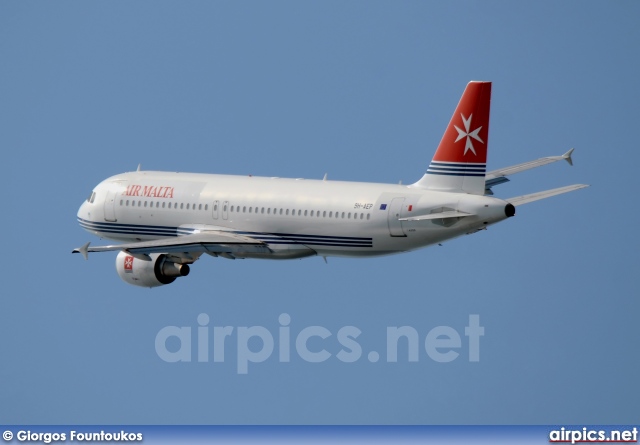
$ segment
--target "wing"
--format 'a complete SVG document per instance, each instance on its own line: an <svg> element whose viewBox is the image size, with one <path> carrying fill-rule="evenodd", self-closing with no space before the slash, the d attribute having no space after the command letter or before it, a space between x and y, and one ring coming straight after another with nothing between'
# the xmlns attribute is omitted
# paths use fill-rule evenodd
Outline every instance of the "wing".
<svg viewBox="0 0 640 445"><path fill-rule="evenodd" d="M554 189L520 196L506 199L506 201L516 206L525 204L543 199L561 194L570 192L584 188L590 186L585 184L573 184L575 185L566 186Z"/></svg>
<svg viewBox="0 0 640 445"><path fill-rule="evenodd" d="M213 254L256 253L267 253L271 251L265 243L250 237L238 235L233 233L220 231L209 231L199 233L163 239L113 245L89 247L90 243L73 250L72 253L81 253L86 260L89 252L121 251L125 251L133 255L145 256L154 253L163 253L179 255L184 255L208 253Z"/></svg>
<svg viewBox="0 0 640 445"><path fill-rule="evenodd" d="M509 179L505 177L510 175L563 160L567 161L570 165L574 165L571 157L574 150L573 148L560 156L555 156L540 158L539 159L488 172L485 176L485 194L492 195L491 187L509 181Z"/></svg>

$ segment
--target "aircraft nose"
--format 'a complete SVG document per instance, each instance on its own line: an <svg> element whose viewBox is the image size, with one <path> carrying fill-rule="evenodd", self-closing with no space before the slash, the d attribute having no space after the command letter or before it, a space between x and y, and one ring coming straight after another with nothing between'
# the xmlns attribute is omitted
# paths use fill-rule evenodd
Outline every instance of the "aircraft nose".
<svg viewBox="0 0 640 445"><path fill-rule="evenodd" d="M91 213L89 206L89 203L86 201L84 201L79 208L77 213L77 217L80 219L84 219L86 220L90 219Z"/></svg>

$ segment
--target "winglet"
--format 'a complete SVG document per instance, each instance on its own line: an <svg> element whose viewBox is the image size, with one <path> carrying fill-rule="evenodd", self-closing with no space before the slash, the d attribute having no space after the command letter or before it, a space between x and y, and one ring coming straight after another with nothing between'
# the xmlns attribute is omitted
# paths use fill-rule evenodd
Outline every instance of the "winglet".
<svg viewBox="0 0 640 445"><path fill-rule="evenodd" d="M573 164L572 157L571 157L574 150L574 148L571 148L570 150L565 153L562 157L564 159L572 166L573 166Z"/></svg>
<svg viewBox="0 0 640 445"><path fill-rule="evenodd" d="M90 242L87 242L86 244L79 248L74 249L72 252L73 253L81 253L85 260L88 260L88 248L90 244Z"/></svg>

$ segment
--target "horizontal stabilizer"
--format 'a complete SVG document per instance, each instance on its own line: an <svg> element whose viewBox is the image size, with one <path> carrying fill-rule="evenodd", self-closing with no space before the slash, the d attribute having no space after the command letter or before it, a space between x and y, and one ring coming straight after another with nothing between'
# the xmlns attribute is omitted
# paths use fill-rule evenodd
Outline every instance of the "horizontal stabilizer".
<svg viewBox="0 0 640 445"><path fill-rule="evenodd" d="M516 206L525 204L543 199L557 195L566 193L588 187L590 185L582 184L576 184L572 185L549 190L511 198L504 200Z"/></svg>
<svg viewBox="0 0 640 445"><path fill-rule="evenodd" d="M454 210L449 210L451 211L447 211L411 217L401 218L397 219L400 221L417 221L438 219L457 218L471 216L475 214L462 212Z"/></svg>
<svg viewBox="0 0 640 445"><path fill-rule="evenodd" d="M486 174L485 180L489 181L495 178L503 177L552 163L562 160L567 161L570 165L574 165L571 157L574 150L573 148L560 156L556 156L546 157L512 166L501 169L491 171Z"/></svg>

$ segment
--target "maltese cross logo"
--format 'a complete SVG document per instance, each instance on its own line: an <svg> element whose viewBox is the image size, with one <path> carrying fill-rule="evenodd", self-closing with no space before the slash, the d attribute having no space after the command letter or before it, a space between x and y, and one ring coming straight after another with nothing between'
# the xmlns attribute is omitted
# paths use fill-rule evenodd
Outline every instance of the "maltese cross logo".
<svg viewBox="0 0 640 445"><path fill-rule="evenodd" d="M471 122L473 114L471 114L467 120L463 114L461 114L462 119L464 126L464 130L455 125L454 126L458 133L458 138L454 141L457 142L466 136L466 142L464 151L463 156L470 150L474 155L477 155L473 146L472 142L472 138L484 144L484 141L478 136L478 132L483 128L481 126L471 132L470 131Z"/></svg>
<svg viewBox="0 0 640 445"><path fill-rule="evenodd" d="M133 264L133 257L131 256L126 256L124 262L124 268L125 272L132 272Z"/></svg>

